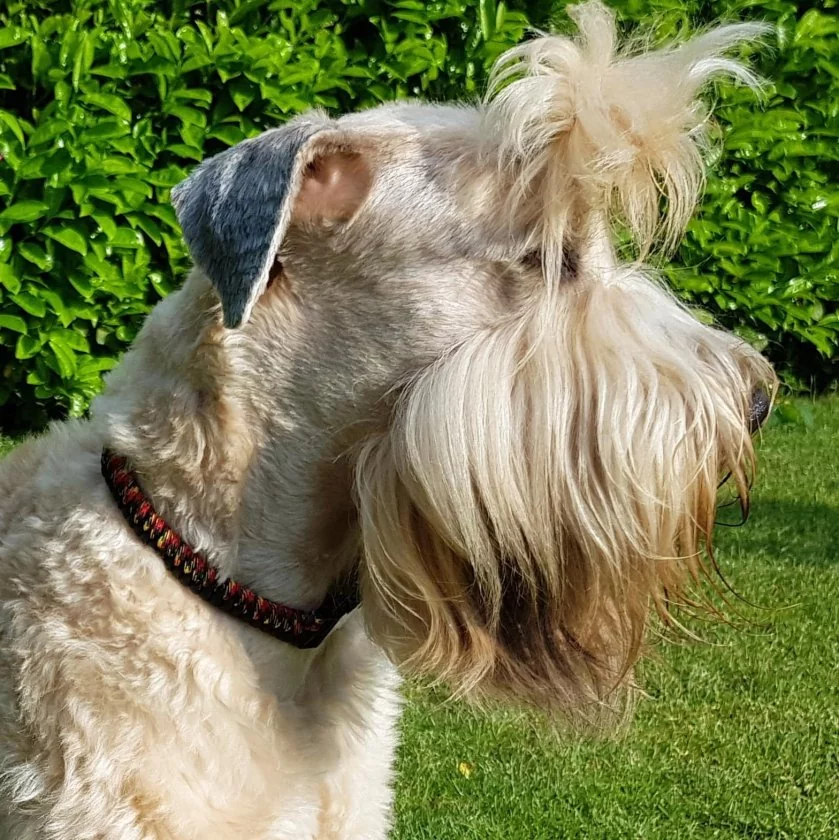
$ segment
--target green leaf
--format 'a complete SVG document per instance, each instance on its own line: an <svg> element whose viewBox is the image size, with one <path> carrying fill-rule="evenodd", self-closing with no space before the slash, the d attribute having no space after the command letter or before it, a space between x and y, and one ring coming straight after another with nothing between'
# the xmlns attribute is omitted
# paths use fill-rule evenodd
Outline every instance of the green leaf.
<svg viewBox="0 0 839 840"><path fill-rule="evenodd" d="M44 229L43 233L47 236L76 252L83 255L87 253L88 245L88 238L82 224L68 224L60 226L50 226Z"/></svg>
<svg viewBox="0 0 839 840"><path fill-rule="evenodd" d="M39 155L25 159L21 166L17 166L17 175L22 180L29 180L42 179L46 177L44 170L47 160L46 155Z"/></svg>
<svg viewBox="0 0 839 840"><path fill-rule="evenodd" d="M28 329L26 322L19 316L8 314L0 314L0 328L3 328L14 331L21 334L26 334Z"/></svg>
<svg viewBox="0 0 839 840"><path fill-rule="evenodd" d="M196 126L200 128L206 128L207 122L206 114L202 111L196 108L189 106L180 104L176 104L168 107L168 112L177 117L186 125Z"/></svg>
<svg viewBox="0 0 839 840"><path fill-rule="evenodd" d="M153 192L152 188L142 179L121 176L113 179L113 186L117 189L125 193L136 193L148 198L152 197Z"/></svg>
<svg viewBox="0 0 839 840"><path fill-rule="evenodd" d="M207 133L207 137L220 140L229 146L234 145L245 138L245 134L239 126L227 124L229 125L221 125L217 126Z"/></svg>
<svg viewBox="0 0 839 840"><path fill-rule="evenodd" d="M13 114L0 108L0 121L10 129L21 145L25 143L23 130L17 117Z"/></svg>
<svg viewBox="0 0 839 840"><path fill-rule="evenodd" d="M51 329L47 336L50 342L54 342L62 344L71 350L80 353L86 354L90 352L90 346L88 340L81 333L74 330L66 329Z"/></svg>
<svg viewBox="0 0 839 840"><path fill-rule="evenodd" d="M67 319L67 308L61 295L52 289L42 288L39 291L39 295L63 321Z"/></svg>
<svg viewBox="0 0 839 840"><path fill-rule="evenodd" d="M747 325L740 325L735 330L736 334L742 338L759 352L765 351L769 343L767 336Z"/></svg>
<svg viewBox="0 0 839 840"><path fill-rule="evenodd" d="M59 119L47 119L40 125L36 129L30 137L30 145L38 145L49 142L61 135L69 132L70 128L70 123L65 120Z"/></svg>
<svg viewBox="0 0 839 840"><path fill-rule="evenodd" d="M17 250L20 255L43 271L48 271L52 269L54 264L54 260L52 256L45 251L41 246L33 242L26 241L21 243L17 246Z"/></svg>
<svg viewBox="0 0 839 840"><path fill-rule="evenodd" d="M156 292L162 297L164 297L171 293L173 286L171 279L159 272L151 272L149 275L149 279Z"/></svg>
<svg viewBox="0 0 839 840"><path fill-rule="evenodd" d="M128 174L138 174L145 173L145 168L128 157L116 155L111 155L101 160L96 166L105 174L123 175Z"/></svg>
<svg viewBox="0 0 839 840"><path fill-rule="evenodd" d="M255 100L257 93L256 87L246 79L240 77L232 81L228 86L231 97L239 111L243 111Z"/></svg>
<svg viewBox="0 0 839 840"><path fill-rule="evenodd" d="M0 50L16 46L22 43L28 39L29 34L24 28L15 26L0 28Z"/></svg>
<svg viewBox="0 0 839 840"><path fill-rule="evenodd" d="M244 0L230 16L229 23L230 26L235 26L259 9L267 5L271 0Z"/></svg>
<svg viewBox="0 0 839 840"><path fill-rule="evenodd" d="M136 214L131 219L156 245L160 245L162 241L162 233L158 224L150 217L140 214Z"/></svg>
<svg viewBox="0 0 839 840"><path fill-rule="evenodd" d="M180 230L176 214L173 207L168 204L163 204L157 205L147 204L143 208L147 214L152 216L158 219L171 228L179 231Z"/></svg>
<svg viewBox="0 0 839 840"><path fill-rule="evenodd" d="M0 284L6 289L13 294L19 293L21 287L21 281L14 269L13 265L9 263L2 263L0 266Z"/></svg>
<svg viewBox="0 0 839 840"><path fill-rule="evenodd" d="M142 247L144 243L143 237L141 233L130 228L124 227L119 227L115 232L113 236L109 237L109 244L114 247L127 248L133 249Z"/></svg>
<svg viewBox="0 0 839 840"><path fill-rule="evenodd" d="M192 56L184 62L181 69L184 74L208 67L213 65L213 59L210 55L206 54L196 54Z"/></svg>
<svg viewBox="0 0 839 840"><path fill-rule="evenodd" d="M155 169L148 174L147 179L150 183L156 186L167 187L173 187L185 178L188 172L185 168L173 164Z"/></svg>
<svg viewBox="0 0 839 840"><path fill-rule="evenodd" d="M479 12L481 32L485 41L489 41L494 34L497 15L496 5L494 0L479 0Z"/></svg>
<svg viewBox="0 0 839 840"><path fill-rule="evenodd" d="M172 144L168 147L169 151L182 157L197 161L201 161L204 155L202 149L184 144L180 143Z"/></svg>
<svg viewBox="0 0 839 840"><path fill-rule="evenodd" d="M94 289L89 277L77 271L69 276L69 282L79 295L87 301L93 296Z"/></svg>
<svg viewBox="0 0 839 840"><path fill-rule="evenodd" d="M47 311L43 300L28 292L22 291L19 293L15 294L10 297L12 301L29 314L39 318L43 317Z"/></svg>
<svg viewBox="0 0 839 840"><path fill-rule="evenodd" d="M32 222L45 216L49 210L49 205L41 201L33 200L25 200L11 205L0 213L0 222L18 223L25 222Z"/></svg>
<svg viewBox="0 0 839 840"><path fill-rule="evenodd" d="M93 93L88 93L81 97L86 104L93 105L106 111L123 120L130 121L132 118L132 112L130 107L124 100L117 96L111 94Z"/></svg>
<svg viewBox="0 0 839 840"><path fill-rule="evenodd" d="M42 340L38 337L34 337L26 335L20 335L17 340L15 348L15 358L22 360L32 358L40 351L43 344Z"/></svg>
<svg viewBox="0 0 839 840"><path fill-rule="evenodd" d="M108 120L104 120L99 122L81 132L79 140L83 143L88 143L122 137L128 134L130 130L130 126L126 121Z"/></svg>
<svg viewBox="0 0 839 840"><path fill-rule="evenodd" d="M114 368L118 363L118 359L110 357L91 357L80 360L78 367L80 374L100 373Z"/></svg>
<svg viewBox="0 0 839 840"><path fill-rule="evenodd" d="M112 238L116 234L117 226L112 216L102 213L93 212L92 217L97 224L108 239Z"/></svg>
<svg viewBox="0 0 839 840"><path fill-rule="evenodd" d="M198 148L202 148L206 130L198 126L186 124L182 124L179 132L184 142L187 146Z"/></svg>
<svg viewBox="0 0 839 840"><path fill-rule="evenodd" d="M212 93L208 90L198 88L194 89L181 89L172 91L171 97L175 99L183 99L189 101L197 101L209 105L212 101Z"/></svg>
<svg viewBox="0 0 839 840"><path fill-rule="evenodd" d="M76 370L76 357L72 348L63 340L52 337L50 337L47 342L54 355L56 372L64 379L68 379L72 377ZM48 364L51 362L47 359Z"/></svg>
<svg viewBox="0 0 839 840"><path fill-rule="evenodd" d="M92 65L94 57L95 45L97 34L96 30L85 30L81 36L80 42L76 45L72 76L72 85L74 90L78 90L81 77L89 70Z"/></svg>

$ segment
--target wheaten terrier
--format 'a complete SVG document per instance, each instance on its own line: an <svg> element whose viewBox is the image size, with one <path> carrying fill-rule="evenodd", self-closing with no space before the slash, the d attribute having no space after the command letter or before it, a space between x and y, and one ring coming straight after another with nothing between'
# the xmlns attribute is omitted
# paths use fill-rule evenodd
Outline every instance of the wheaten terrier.
<svg viewBox="0 0 839 840"><path fill-rule="evenodd" d="M641 263L653 243L675 244L701 193L708 116L696 97L715 76L756 81L725 53L760 30L748 25L722 27L682 44L646 53L620 48L611 13L591 2L575 10L578 37L539 36L505 54L496 66L488 99L477 107L402 103L336 119L310 113L211 158L173 191L173 201L196 266L181 289L157 306L86 420L60 424L7 457L0 473L0 754L3 786L0 835L11 840L381 840L388 832L399 701L396 668L437 677L457 692L529 703L573 720L606 723L625 707L651 615L665 616L684 584L714 565L711 550L718 484L725 475L746 505L753 458L750 433L765 415L774 377L767 363L743 341L697 321Z"/></svg>

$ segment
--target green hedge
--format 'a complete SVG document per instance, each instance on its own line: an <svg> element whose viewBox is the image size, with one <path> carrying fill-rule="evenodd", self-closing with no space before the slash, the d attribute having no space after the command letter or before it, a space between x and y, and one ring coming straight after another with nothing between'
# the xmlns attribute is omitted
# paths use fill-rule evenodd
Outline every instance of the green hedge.
<svg viewBox="0 0 839 840"><path fill-rule="evenodd" d="M167 194L195 162L315 104L340 112L399 97L463 98L479 90L488 64L498 53L524 36L528 20L542 20L546 4L402 0L204 0L8 0L0 15L0 252L0 426L15 428L39 426L47 417L81 413L153 304L175 284L188 262ZM762 110L737 90L723 90L720 114L733 123L723 175L712 181L702 217L694 224L672 279L678 290L768 350L794 383L826 385L836 374L830 360L837 350L837 276L839 197L835 150L839 125L839 66L835 46L839 24L827 9L796 7L785 0L750 8L668 0L621 0L619 7L627 21L656 16L663 36L680 25L687 12L696 21L761 14L781 23L785 41L762 68L774 81Z"/></svg>
<svg viewBox="0 0 839 840"><path fill-rule="evenodd" d="M523 36L528 20L522 12L491 3L350 0L343 2L249 0L245 2L160 2L156 0L79 0L72 2L17 0L0 13L0 151L7 165L0 169L0 301L0 396L6 427L39 425L48 415L81 413L99 386L102 372L113 366L151 306L170 290L188 263L169 199L169 189L198 161L314 105L339 112L413 94L442 98L470 94L492 58Z"/></svg>

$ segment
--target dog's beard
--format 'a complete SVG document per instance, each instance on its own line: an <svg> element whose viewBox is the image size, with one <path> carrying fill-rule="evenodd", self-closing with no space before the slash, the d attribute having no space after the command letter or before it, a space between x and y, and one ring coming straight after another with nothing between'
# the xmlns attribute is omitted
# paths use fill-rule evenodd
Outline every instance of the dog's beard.
<svg viewBox="0 0 839 840"><path fill-rule="evenodd" d="M614 269L612 278L574 281L523 316L471 338L406 386L388 433L367 442L357 462L357 491L364 550L364 605L371 632L397 662L414 671L440 677L459 691L500 695L548 708L574 719L602 719L602 710L625 707L633 666L642 651L649 616L656 610L664 616L686 580L701 578L708 570L719 480L727 472L745 505L754 458L747 417L754 388L774 380L770 367L750 348L729 335L701 324L650 278L632 269Z"/></svg>

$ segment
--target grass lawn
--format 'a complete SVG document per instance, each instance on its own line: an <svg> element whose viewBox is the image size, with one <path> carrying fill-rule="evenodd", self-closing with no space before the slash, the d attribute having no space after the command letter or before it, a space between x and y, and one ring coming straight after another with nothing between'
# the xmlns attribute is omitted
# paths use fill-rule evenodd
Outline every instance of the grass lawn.
<svg viewBox="0 0 839 840"><path fill-rule="evenodd" d="M479 713L420 688L409 688L397 792L397 840L689 840L839 839L839 399L817 402L812 427L771 425L761 447L762 462L750 520L744 528L719 528L719 561L738 593L767 609L743 608L751 623L701 629L708 644L665 644L659 661L646 665L644 680L651 697L640 705L634 725L618 740L586 744L553 734L521 713Z"/></svg>

